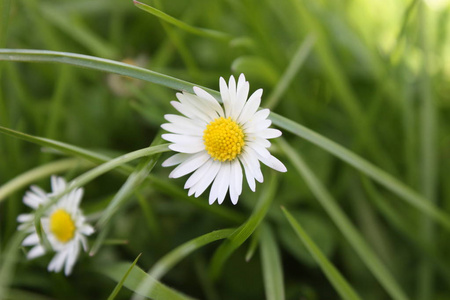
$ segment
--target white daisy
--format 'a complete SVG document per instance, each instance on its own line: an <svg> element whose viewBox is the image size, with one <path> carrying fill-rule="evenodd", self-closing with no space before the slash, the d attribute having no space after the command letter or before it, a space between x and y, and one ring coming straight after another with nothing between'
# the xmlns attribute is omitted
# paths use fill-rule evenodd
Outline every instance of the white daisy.
<svg viewBox="0 0 450 300"><path fill-rule="evenodd" d="M267 117L271 113L269 109L258 110L261 101L262 89L258 89L248 99L249 85L242 73L236 85L235 78L231 75L228 86L221 76L220 81L220 92L224 107L209 93L198 87L194 87L195 95L185 92L176 94L179 101L170 102L183 116L168 114L164 118L171 123L162 124L162 128L171 133L162 135L162 138L172 143L169 148L174 151L179 152L162 163L163 167L178 165L170 174L170 178L177 178L193 172L185 184L184 188L189 189L188 194L198 197L212 184L209 199L210 205L217 200L220 205L229 191L232 204L236 204L242 191L243 169L250 189L255 192L255 180L263 183L263 177L260 167L260 162L280 172L286 172L286 167L266 149L272 144L267 140L281 136L281 131L270 128L271 122Z"/></svg>
<svg viewBox="0 0 450 300"><path fill-rule="evenodd" d="M80 243L85 251L87 251L87 243L86 236L91 235L94 231L93 227L85 222L85 218L79 208L83 193L83 189L78 188L63 196L53 205L46 209L41 220L42 227L51 246L56 253L48 267L48 271L60 272L64 266L64 272L66 276L70 274L72 270L80 251ZM24 203L35 210L49 203L51 197L56 195L64 191L67 185L66 181L61 177L51 176L52 193L47 194L41 189L35 186L31 186L31 190L26 193L23 199ZM22 243L23 246L34 246L27 254L27 259L31 259L41 256L45 253L45 249L38 237L34 223L35 214L22 214L18 216L18 222L23 223L17 228L20 230L26 230L29 234Z"/></svg>

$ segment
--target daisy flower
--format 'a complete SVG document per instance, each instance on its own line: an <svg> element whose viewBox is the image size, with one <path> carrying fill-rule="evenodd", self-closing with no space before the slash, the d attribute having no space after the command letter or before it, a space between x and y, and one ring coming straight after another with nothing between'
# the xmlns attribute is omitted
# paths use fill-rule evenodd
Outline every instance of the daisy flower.
<svg viewBox="0 0 450 300"><path fill-rule="evenodd" d="M258 110L261 101L262 89L258 89L248 99L249 89L249 84L242 73L236 83L234 76L230 77L228 85L221 76L220 81L220 92L223 103L223 108L211 94L198 87L193 88L195 94L185 92L176 94L179 101L171 101L172 106L183 116L169 114L164 117L169 122L160 126L170 133L162 135L162 138L172 143L169 148L174 151L179 152L162 163L164 167L179 165L169 174L170 178L178 178L193 172L185 184L184 188L189 190L188 195L200 196L212 184L209 199L210 205L216 201L221 205L228 191L233 204L237 203L242 190L243 173L252 192L256 189L255 180L263 183L263 176L260 166L260 162L280 172L286 172L286 167L266 149L272 144L267 140L281 136L281 131L270 128L269 109Z"/></svg>
<svg viewBox="0 0 450 300"><path fill-rule="evenodd" d="M48 267L48 271L60 272L64 268L64 272L66 276L70 274L72 270L80 251L80 243L85 252L87 249L87 241L86 236L91 235L94 231L93 227L86 223L85 218L79 208L83 193L83 189L78 188L63 196L54 204L49 207L44 213L41 219L42 228L45 232L47 238L52 248L56 253ZM51 176L52 193L47 194L40 188L36 186L31 186L31 190L26 193L23 199L25 204L35 210L50 203L50 198L60 193L66 189L67 183L62 177ZM45 249L38 237L34 223L35 216L33 212L29 214L22 214L18 216L19 230L24 230L29 234L22 243L23 246L32 246L32 248L28 253L26 258L31 259L41 256L45 253Z"/></svg>

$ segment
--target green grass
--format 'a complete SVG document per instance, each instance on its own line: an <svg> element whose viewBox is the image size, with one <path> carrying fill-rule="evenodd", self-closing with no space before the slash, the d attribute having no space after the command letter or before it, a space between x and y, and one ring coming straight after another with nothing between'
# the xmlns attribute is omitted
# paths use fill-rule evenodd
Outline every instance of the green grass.
<svg viewBox="0 0 450 300"><path fill-rule="evenodd" d="M295 0L191 1L50 1L0 1L0 299L211 299L450 299L450 243L450 162L450 38L450 2L437 9L433 1L397 0L386 3L370 1ZM175 113L170 104L178 90L191 92L194 86L202 86L220 101L218 79L245 73L252 92L263 87L262 107L272 108L270 119L283 133L283 138L273 142L271 152L287 165L288 173L277 174L263 167L264 180L253 194L245 182L238 204L232 205L228 195L223 204L208 205L207 192L199 198L189 197L183 188L185 179L168 179L169 169L160 165L170 154L160 139L163 114ZM86 191L81 206L97 233L89 238L89 253L82 253L70 277L46 272L51 254L29 261L24 256L29 249L20 246L24 234L17 231L17 216L30 210L22 203L24 193L33 183L49 191L49 177L54 173L65 177L70 184L66 192L81 185Z"/></svg>

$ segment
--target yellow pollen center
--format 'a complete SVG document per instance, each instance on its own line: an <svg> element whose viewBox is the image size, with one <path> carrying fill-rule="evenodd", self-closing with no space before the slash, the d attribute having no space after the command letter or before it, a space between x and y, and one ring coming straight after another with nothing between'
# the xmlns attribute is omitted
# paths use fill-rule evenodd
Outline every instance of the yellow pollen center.
<svg viewBox="0 0 450 300"><path fill-rule="evenodd" d="M203 134L203 139L206 150L211 157L222 162L226 161L230 161L236 158L236 156L240 154L245 143L244 140L244 133L238 124L229 117L228 118L220 117L208 124Z"/></svg>
<svg viewBox="0 0 450 300"><path fill-rule="evenodd" d="M56 237L60 242L65 243L71 240L74 236L75 229L75 225L70 215L66 211L62 209L57 209L50 217L50 230Z"/></svg>

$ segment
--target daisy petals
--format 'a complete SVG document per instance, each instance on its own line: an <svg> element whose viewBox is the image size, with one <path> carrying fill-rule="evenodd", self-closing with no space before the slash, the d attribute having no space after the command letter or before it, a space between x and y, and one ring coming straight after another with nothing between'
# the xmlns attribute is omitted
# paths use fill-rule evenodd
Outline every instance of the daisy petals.
<svg viewBox="0 0 450 300"><path fill-rule="evenodd" d="M210 157L209 156L206 152L202 152L197 154L190 157L179 165L170 173L169 177L172 178L178 178L190 173L202 166Z"/></svg>

